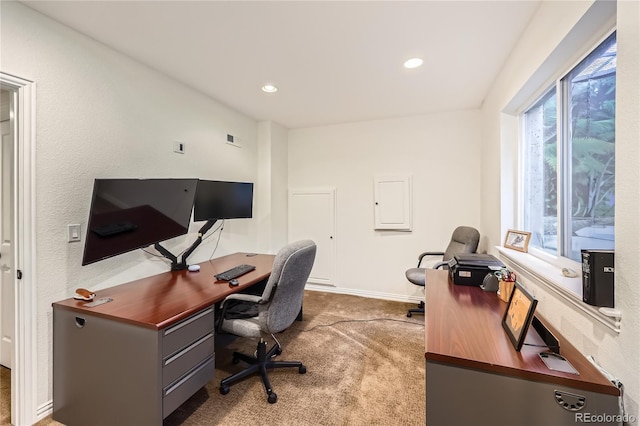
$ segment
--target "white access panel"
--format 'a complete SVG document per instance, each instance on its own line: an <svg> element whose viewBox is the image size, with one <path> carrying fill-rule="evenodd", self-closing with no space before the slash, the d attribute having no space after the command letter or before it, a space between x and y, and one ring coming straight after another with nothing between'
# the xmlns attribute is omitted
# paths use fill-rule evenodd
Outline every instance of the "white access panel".
<svg viewBox="0 0 640 426"><path fill-rule="evenodd" d="M412 177L408 175L395 175L393 176L376 176L374 179L374 228L377 230L387 230L412 231Z"/></svg>
<svg viewBox="0 0 640 426"><path fill-rule="evenodd" d="M308 281L312 283L335 286L336 257L335 210L335 188L291 189L289 193L289 226L288 233L290 242L305 239L310 239L316 242L317 248L316 258Z"/></svg>

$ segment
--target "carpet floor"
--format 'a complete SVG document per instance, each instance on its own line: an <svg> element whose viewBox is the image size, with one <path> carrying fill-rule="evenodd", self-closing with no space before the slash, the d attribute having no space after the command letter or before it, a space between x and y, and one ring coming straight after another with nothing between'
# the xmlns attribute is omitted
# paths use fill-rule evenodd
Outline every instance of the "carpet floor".
<svg viewBox="0 0 640 426"><path fill-rule="evenodd" d="M255 376L233 385L227 395L220 395L219 384L221 379L242 369L245 363L232 364L232 351L253 354L256 348L256 340L224 335L216 336L216 377L164 420L164 426L273 424L286 425L425 425L425 389L424 316L418 315L408 319L405 314L412 304L312 291L306 291L305 296L303 321L297 321L286 331L276 335L284 351L277 359L303 362L307 368L306 374L299 374L297 368L272 370L269 374L274 392L279 396L276 404L268 404L261 380ZM37 426L60 425L49 417L39 422ZM273 340L269 337L269 347Z"/></svg>
<svg viewBox="0 0 640 426"><path fill-rule="evenodd" d="M11 411L11 370L3 366L0 366L0 425L10 425Z"/></svg>

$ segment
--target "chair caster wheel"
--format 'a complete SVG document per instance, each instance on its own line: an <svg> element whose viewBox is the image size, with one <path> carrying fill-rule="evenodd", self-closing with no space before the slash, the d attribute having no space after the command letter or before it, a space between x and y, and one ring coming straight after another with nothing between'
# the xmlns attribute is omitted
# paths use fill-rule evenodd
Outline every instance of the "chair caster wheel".
<svg viewBox="0 0 640 426"><path fill-rule="evenodd" d="M299 374L305 374L306 372L307 371L305 366L303 365L302 364L299 368Z"/></svg>
<svg viewBox="0 0 640 426"><path fill-rule="evenodd" d="M270 404L276 403L277 399L277 394L275 393L270 393L267 399Z"/></svg>
<svg viewBox="0 0 640 426"><path fill-rule="evenodd" d="M220 389L220 393L223 395L225 395L229 393L230 389L230 387L228 386L221 385Z"/></svg>
<svg viewBox="0 0 640 426"><path fill-rule="evenodd" d="M282 353L282 351L281 347L278 346L277 350L275 351L275 355L281 355Z"/></svg>
<svg viewBox="0 0 640 426"><path fill-rule="evenodd" d="M412 317L412 313L410 312L408 312L407 315L407 317L411 318Z"/></svg>

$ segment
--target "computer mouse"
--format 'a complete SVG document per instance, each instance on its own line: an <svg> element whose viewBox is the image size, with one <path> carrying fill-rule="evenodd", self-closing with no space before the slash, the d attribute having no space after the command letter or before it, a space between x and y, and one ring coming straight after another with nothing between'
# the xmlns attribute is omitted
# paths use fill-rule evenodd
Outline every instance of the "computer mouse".
<svg viewBox="0 0 640 426"><path fill-rule="evenodd" d="M229 285L233 286L237 286L239 285L239 281L236 279L232 279L229 281Z"/></svg>
<svg viewBox="0 0 640 426"><path fill-rule="evenodd" d="M189 265L188 268L189 271L192 272L196 272L200 270L200 265Z"/></svg>

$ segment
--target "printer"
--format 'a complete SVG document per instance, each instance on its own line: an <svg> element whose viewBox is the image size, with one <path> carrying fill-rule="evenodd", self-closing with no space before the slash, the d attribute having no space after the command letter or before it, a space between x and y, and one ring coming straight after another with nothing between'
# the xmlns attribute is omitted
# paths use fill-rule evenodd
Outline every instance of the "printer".
<svg viewBox="0 0 640 426"><path fill-rule="evenodd" d="M483 282L483 280L488 273L491 273L507 267L501 261L492 255L488 254L468 253L455 255L448 263L449 273L455 285L480 286Z"/></svg>

